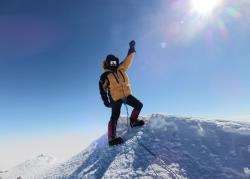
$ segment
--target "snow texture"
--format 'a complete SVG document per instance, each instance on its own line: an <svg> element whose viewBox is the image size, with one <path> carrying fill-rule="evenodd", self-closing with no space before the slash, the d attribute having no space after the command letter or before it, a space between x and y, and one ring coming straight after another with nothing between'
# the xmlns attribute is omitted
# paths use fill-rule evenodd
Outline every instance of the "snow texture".
<svg viewBox="0 0 250 179"><path fill-rule="evenodd" d="M154 178L168 178L213 179L236 179L240 178L245 179L250 179L250 123L245 123L228 121L196 119L155 114L144 118L146 122L145 127L128 129L126 118L123 117L119 119L118 128L118 134L126 140L125 144L114 147L108 147L107 142L106 135L104 135L94 142L86 149L65 162L54 166L40 174L36 175L36 178L57 179L89 179L101 178L106 179L129 178L143 178L147 179ZM29 178L24 175L23 178Z"/></svg>
<svg viewBox="0 0 250 179"><path fill-rule="evenodd" d="M25 161L25 162L18 165L12 168L12 169L7 172L3 172L2 177L4 179L30 179L41 178L43 173L45 173L46 170L50 168L56 163L56 159L53 157L48 155L42 154L33 159ZM0 177L1 179L1 174Z"/></svg>

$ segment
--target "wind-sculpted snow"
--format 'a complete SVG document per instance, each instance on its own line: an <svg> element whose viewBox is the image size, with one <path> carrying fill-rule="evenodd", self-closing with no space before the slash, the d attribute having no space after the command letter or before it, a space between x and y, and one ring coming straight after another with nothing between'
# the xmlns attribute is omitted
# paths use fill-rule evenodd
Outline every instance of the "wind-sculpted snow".
<svg viewBox="0 0 250 179"><path fill-rule="evenodd" d="M126 118L123 117L119 119L118 128L118 133L126 140L125 144L114 147L108 147L106 134L102 136L94 142L86 149L65 162L60 164L56 164L53 158L46 155L41 155L34 159L25 162L13 168L6 172L0 174L0 178L7 179L14 179L20 176L24 179L73 179L102 178L106 179L113 178L115 179L120 178L176 178L205 179L222 179L226 178L235 179L250 179L250 124L248 123L217 120L207 120L169 116L156 114L143 118L146 122L145 126L141 128L128 129Z"/></svg>
<svg viewBox="0 0 250 179"><path fill-rule="evenodd" d="M41 178L38 176L41 176L47 169L51 167L56 163L56 159L54 157L47 155L42 154L31 160L28 160L12 168L11 170L4 172L2 178L5 179L17 179L15 178L24 179L36 179ZM0 177L1 179L1 174Z"/></svg>
<svg viewBox="0 0 250 179"><path fill-rule="evenodd" d="M126 123L126 118L120 118L118 126L118 133L126 140L125 144L114 147L108 147L105 134L92 144L85 150L64 163L52 168L47 174L45 178L68 178L72 179L83 178L169 178L184 178L199 179L203 178L214 179L233 178L231 179L244 178L250 178L250 123L245 123L216 120L212 121L161 115L156 114L145 118L146 122L145 126L141 128L128 129Z"/></svg>

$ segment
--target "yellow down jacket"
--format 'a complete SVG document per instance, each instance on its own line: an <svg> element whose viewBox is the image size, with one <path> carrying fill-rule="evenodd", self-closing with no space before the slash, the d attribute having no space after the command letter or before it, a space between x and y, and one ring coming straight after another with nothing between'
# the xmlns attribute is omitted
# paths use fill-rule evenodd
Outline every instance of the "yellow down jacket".
<svg viewBox="0 0 250 179"><path fill-rule="evenodd" d="M119 66L118 65L117 71L113 71L106 69L104 69L107 74L107 76L103 79L100 80L105 80L100 84L102 84L102 88L107 92L114 102L115 101L116 101L124 98L132 94L130 83L128 76L126 72L129 68L132 62L135 52L129 54Z"/></svg>

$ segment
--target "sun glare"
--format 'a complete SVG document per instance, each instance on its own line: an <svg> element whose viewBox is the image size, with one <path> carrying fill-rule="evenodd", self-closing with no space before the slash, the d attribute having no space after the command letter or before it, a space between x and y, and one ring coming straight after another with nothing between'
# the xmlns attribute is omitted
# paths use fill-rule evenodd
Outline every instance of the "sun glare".
<svg viewBox="0 0 250 179"><path fill-rule="evenodd" d="M196 12L201 15L207 16L211 14L212 14L212 13L215 9L216 8L220 5L222 0L191 0L191 7L194 12Z"/></svg>

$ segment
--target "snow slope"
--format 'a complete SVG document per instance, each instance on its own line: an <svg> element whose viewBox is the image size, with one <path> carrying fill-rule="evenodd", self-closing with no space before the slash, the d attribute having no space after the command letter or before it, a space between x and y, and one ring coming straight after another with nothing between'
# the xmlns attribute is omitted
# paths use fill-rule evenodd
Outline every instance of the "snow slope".
<svg viewBox="0 0 250 179"><path fill-rule="evenodd" d="M85 150L63 163L53 167L38 178L111 178L188 178L193 179L202 178L215 179L230 178L234 179L241 178L250 178L250 124L246 123L215 120L211 121L207 120L177 117L156 114L145 118L147 124L141 128L131 129L127 132L126 118L120 118L118 126L118 133L126 139L126 143L116 147L107 147L106 135L102 136Z"/></svg>
<svg viewBox="0 0 250 179"><path fill-rule="evenodd" d="M14 167L7 172L4 172L1 176L0 174L0 179L1 177L4 179L15 179L19 177L20 177L23 179L30 179L41 178L43 173L54 165L56 164L56 160L54 157L47 155L42 154L31 160L28 160Z"/></svg>
<svg viewBox="0 0 250 179"><path fill-rule="evenodd" d="M0 179L2 179L3 176L7 174L8 171L4 171L0 170Z"/></svg>

